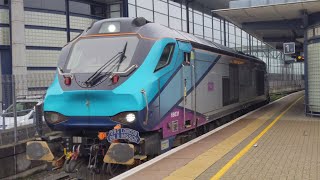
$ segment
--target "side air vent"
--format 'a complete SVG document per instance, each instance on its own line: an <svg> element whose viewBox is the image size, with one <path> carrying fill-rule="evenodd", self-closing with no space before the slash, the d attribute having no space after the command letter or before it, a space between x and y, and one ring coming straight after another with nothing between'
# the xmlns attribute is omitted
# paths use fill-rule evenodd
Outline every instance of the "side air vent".
<svg viewBox="0 0 320 180"><path fill-rule="evenodd" d="M147 20L143 17L139 17L135 18L132 22L132 24L139 27L140 26L142 26L148 23L149 23L151 22Z"/></svg>

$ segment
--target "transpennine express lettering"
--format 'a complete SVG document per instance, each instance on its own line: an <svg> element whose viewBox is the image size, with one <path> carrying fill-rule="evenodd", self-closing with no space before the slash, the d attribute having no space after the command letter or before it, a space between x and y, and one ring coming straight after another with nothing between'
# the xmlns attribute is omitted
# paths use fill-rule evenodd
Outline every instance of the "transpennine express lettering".
<svg viewBox="0 0 320 180"><path fill-rule="evenodd" d="M139 132L135 130L127 128L122 128L120 129L114 129L110 131L109 131L107 139L110 143L115 140L122 139L127 140L134 143L139 144L140 140Z"/></svg>

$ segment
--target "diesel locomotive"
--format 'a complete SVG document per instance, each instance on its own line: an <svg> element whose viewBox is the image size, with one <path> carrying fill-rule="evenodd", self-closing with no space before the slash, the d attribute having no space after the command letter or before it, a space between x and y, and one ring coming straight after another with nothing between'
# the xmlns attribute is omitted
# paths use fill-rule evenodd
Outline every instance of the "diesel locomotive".
<svg viewBox="0 0 320 180"><path fill-rule="evenodd" d="M149 22L143 18L117 18L98 21L69 43L62 49L57 66L57 72L53 82L46 92L43 107L45 120L48 126L54 131L59 131L69 140L64 145L64 155L68 162L76 160L85 150L89 151L90 158L100 156L105 164L133 165L137 160L143 160L151 156L157 155L169 150L176 145L181 138L194 133L203 132L216 121L226 116L240 111L246 108L261 105L269 101L267 72L265 63L257 58L234 50L187 33L168 28L159 24ZM27 143L27 155L29 159L53 161L54 157L49 141L44 139ZM89 159L89 164L95 167L96 163ZM89 142L88 138L95 139Z"/></svg>

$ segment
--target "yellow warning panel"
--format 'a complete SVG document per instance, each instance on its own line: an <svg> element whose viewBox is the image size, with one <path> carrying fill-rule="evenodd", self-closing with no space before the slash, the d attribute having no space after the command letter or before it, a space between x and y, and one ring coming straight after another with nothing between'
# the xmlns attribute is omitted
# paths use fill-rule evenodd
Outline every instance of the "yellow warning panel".
<svg viewBox="0 0 320 180"><path fill-rule="evenodd" d="M48 142L42 141L28 141L26 147L26 155L28 160L39 160L48 161L52 161L54 160L54 156L49 147L47 143Z"/></svg>
<svg viewBox="0 0 320 180"><path fill-rule="evenodd" d="M134 163L134 145L126 143L112 143L109 148L103 159L104 163L118 164L127 165L133 165Z"/></svg>

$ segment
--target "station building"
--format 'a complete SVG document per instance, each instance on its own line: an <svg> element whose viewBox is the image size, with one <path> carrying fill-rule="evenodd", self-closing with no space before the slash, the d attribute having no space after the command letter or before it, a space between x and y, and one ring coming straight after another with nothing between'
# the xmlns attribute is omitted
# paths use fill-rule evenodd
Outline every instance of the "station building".
<svg viewBox="0 0 320 180"><path fill-rule="evenodd" d="M104 0L0 0L0 55L1 75L22 74L43 74L54 73L61 48L97 20L108 18L125 17L144 17L150 21L159 23L165 26L190 33L202 38L219 43L228 47L259 58L266 62L268 67L270 86L270 91L275 92L292 91L304 88L304 63L287 63L284 61L292 58L283 54L282 49L269 42L265 42L257 36L212 12L212 10L233 8L238 3L243 4L252 2L242 0L238 2L226 0L214 0L216 1L205 0ZM267 2L275 3L287 3L286 0L275 0Z"/></svg>

